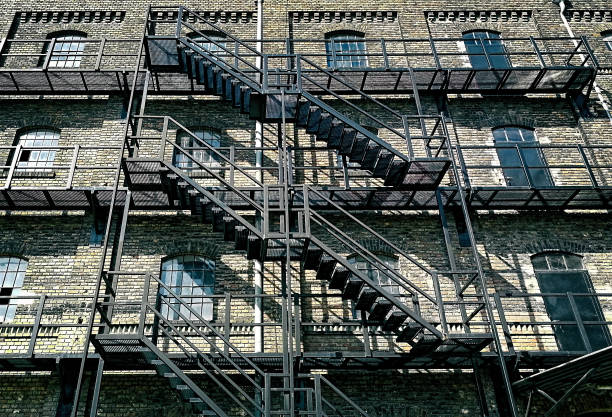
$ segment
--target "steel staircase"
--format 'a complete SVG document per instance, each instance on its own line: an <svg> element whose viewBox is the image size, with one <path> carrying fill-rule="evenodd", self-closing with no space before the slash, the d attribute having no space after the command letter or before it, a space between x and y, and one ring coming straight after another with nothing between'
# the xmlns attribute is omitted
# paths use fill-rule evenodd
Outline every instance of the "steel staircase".
<svg viewBox="0 0 612 417"><path fill-rule="evenodd" d="M289 259L302 262L303 269L316 271L316 279L325 282L364 313L365 325L379 327L381 331L396 336L397 342L411 344L410 355L417 356L439 353L467 353L479 351L492 341L489 333L451 334L444 306L453 302L443 299L440 278L443 273L429 269L312 187L293 187L288 184L264 184L171 117L142 115L133 117L139 127L136 134L128 134L129 156L122 161L125 181L132 190L147 191L167 199L171 207L190 211L245 253L248 258L265 262ZM269 56L260 53L185 8L181 8L177 22L177 36L168 38L151 36L148 45L149 56L162 44L176 49L177 69L209 92L222 98L242 113L263 122L293 123L376 177L383 179L385 186L411 190L436 189L449 167L447 134L443 119L436 116L434 128L429 130L419 104L417 116L413 118L399 113L350 85L334 74L299 55L279 57L291 63L276 69L272 81L268 64ZM289 415L286 409L278 412L278 403L271 399L272 393L300 396L298 415L326 416L325 407L334 415L343 415L321 396L321 383L325 382L335 394L346 400L357 415L368 415L320 375L299 374L295 378L302 381L303 388L273 386L273 375L264 373L221 334L214 336L226 346L225 353L199 329L203 326L214 333L215 329L167 287L163 293L181 307L177 312L193 337L188 337L174 324L164 318L157 305L147 304L147 314L155 315L157 333L145 338L143 331L135 342L146 360L201 415L232 415L219 408L203 389L181 370L180 360L190 360L214 382L245 415ZM376 255L308 205L311 198L325 199L361 233L386 245L429 278L427 291L387 265ZM202 149L220 159L250 182L250 190L239 187L171 139L168 133L170 123L189 135ZM181 15L186 12L251 52L247 58L231 51L212 37L183 21ZM304 71L305 67L326 73L330 78L350 89L360 101L360 106L336 94L329 87L319 84ZM215 182L221 191L212 190L169 161L168 154L180 154ZM368 264L369 269L401 289L400 294L390 291L339 253L352 253ZM339 109L337 104L382 130L396 143L405 144L407 152L402 152ZM247 384L238 384L216 364L211 355L197 345L195 339L210 346ZM460 297L473 296L475 309L469 317L474 318L484 305L476 282L473 278L464 285ZM163 338L184 354L175 360L158 348L158 338ZM112 344L114 335L97 335L96 342L102 351ZM162 132L161 136L148 136L141 127L146 123L161 124L152 131ZM182 24L194 31L200 41L180 36ZM372 107L386 115L385 121L373 116L363 107ZM254 57L263 61L264 71L248 61ZM411 134L410 126L416 124L420 135ZM471 296L462 293L468 287L476 290ZM334 97L334 107L321 96ZM419 151L412 148L416 142L423 144ZM158 287L165 287L160 280L152 277ZM224 53L211 52L211 44ZM262 406L252 399L262 397ZM148 145L156 139L161 146ZM238 200L241 210L232 208ZM202 46L204 38L210 47Z"/></svg>

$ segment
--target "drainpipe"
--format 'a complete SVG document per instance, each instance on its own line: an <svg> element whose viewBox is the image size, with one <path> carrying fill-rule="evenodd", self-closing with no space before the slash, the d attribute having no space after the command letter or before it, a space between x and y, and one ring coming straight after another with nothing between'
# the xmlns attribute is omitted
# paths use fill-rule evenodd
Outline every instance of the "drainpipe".
<svg viewBox="0 0 612 417"><path fill-rule="evenodd" d="M255 295L259 295L263 294L264 277L263 276L263 263L254 259L254 289ZM256 40L263 40L263 4L264 0L256 0L257 14L257 23ZM254 349L255 352L263 352L264 347L263 332L263 326L256 326L254 329L254 340L255 344ZM256 298L254 304L254 323L263 323L263 311L262 307L263 303L263 298ZM255 147L259 148L263 147L263 123L256 120L255 133ZM256 167L262 167L263 163L263 151L259 149L256 153ZM263 53L263 42L256 42L256 48L259 53ZM263 183L263 171L258 169L256 178ZM260 56L257 56L256 61L257 67L261 69L263 64Z"/></svg>
<svg viewBox="0 0 612 417"><path fill-rule="evenodd" d="M564 0L552 0L554 4L558 5L560 9L560 17L568 33L571 38L575 38L574 32L573 32L567 19L564 14L567 7ZM612 125L612 114L608 105L603 95L601 90L596 81L593 81L593 88L597 95L598 101L604 109L609 120ZM578 47L578 42L576 39L572 39L575 46ZM585 59L583 55L580 55L581 59Z"/></svg>

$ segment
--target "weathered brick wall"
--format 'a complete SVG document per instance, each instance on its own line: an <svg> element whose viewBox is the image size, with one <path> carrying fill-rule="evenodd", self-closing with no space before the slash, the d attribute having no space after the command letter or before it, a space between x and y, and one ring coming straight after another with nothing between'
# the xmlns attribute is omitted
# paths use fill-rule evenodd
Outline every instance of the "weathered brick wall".
<svg viewBox="0 0 612 417"><path fill-rule="evenodd" d="M284 38L323 38L329 31L354 30L365 33L368 53L378 54L382 47L377 38L426 37L457 38L466 30L483 29L500 31L503 37L527 37L566 36L557 8L548 1L507 2L383 1L368 3L346 0L332 2L318 0L306 2L266 2L264 36L279 41L266 44L267 52L285 52ZM82 349L84 328L68 326L86 322L91 306L86 299L94 289L101 248L89 242L93 220L89 213L8 213L0 219L0 255L20 255L30 260L23 289L26 294L76 297L47 300L46 321L67 326L42 330L35 352L53 354L78 353ZM538 292L530 256L542 249L571 250L581 255L596 292L610 293L612 240L604 233L610 214L594 213L474 213L478 252L491 287L502 294L506 291ZM158 274L164 257L192 251L214 259L217 265L213 327L224 330L226 293L231 294L231 340L244 352L254 352L253 302L237 294L253 292L253 263L218 234L185 213L172 212L160 214L140 213L129 218L122 265L132 271ZM485 97L451 96L449 106L459 145L493 145L492 129L503 124L532 126L541 145L611 145L610 127L593 91L591 104L598 118L577 121L569 101L560 96ZM480 415L471 373L446 372L423 374L396 371L345 374L330 372L330 379L375 416L437 416ZM63 98L35 97L27 99L3 99L0 111L0 162L8 159L17 131L34 125L60 128L60 147L119 146L123 135L121 97ZM5 3L0 25L3 35L23 39L43 39L50 33L67 29L87 32L87 39L113 38L138 39L142 32L147 2L119 3L113 1L75 2L58 0L44 6L36 2L11 0ZM347 301L315 279L313 271L300 272L296 262L293 275L296 293L313 295L302 302L302 319L317 324L303 329L302 349L307 352L362 351L364 334ZM234 146L238 163L254 168L255 122L214 97L150 98L146 114L169 115L188 128L208 127L219 131L224 155ZM187 412L165 381L151 375L109 373L104 379L100 402L100 416L179 416ZM430 268L448 268L438 216L426 212L413 215L397 212L382 215L367 213L357 216ZM57 375L0 374L0 415L54 415L60 388ZM609 9L609 1L574 1L568 15L576 36L586 35L602 64L609 65L611 54L601 42L599 33L612 28L611 18L590 12ZM239 38L254 39L256 25L253 0L184 1L195 10L237 12L215 22ZM328 165L328 169L295 171L294 181L333 186L344 184L334 151L309 149L295 151L297 166ZM14 322L25 326L0 332L0 354L24 354L38 301L20 306ZM510 324L516 350L557 350L550 326ZM100 21L65 16L56 21L35 14L13 25L15 12L47 10L93 10L121 12ZM548 320L543 303L538 299L528 302L506 300L506 317L510 322ZM565 415L608 405L610 398L591 386L585 395L576 395ZM76 172L74 186L112 186L113 170L85 170ZM77 165L111 166L116 161L117 153L108 149L81 150ZM16 175L12 186L63 186L67 173L55 168L53 174L34 178ZM368 235L341 216L328 215L336 225L370 249L386 254ZM583 169L553 168L551 172L555 185L589 185ZM423 56L398 57L406 47L390 41L386 45L391 65L434 65ZM143 289L142 277L132 277L119 283L119 299L140 302ZM469 173L473 185L503 185L499 167ZM371 348L376 352L405 351L409 347L377 333L371 337ZM449 216L451 237L460 267L474 268L470 250L459 246L454 220ZM269 262L264 266L266 294L280 293L280 266ZM136 331L139 315L138 309L119 309L114 317L127 333ZM282 352L282 333L277 325L264 330L264 352ZM431 293L431 280L402 258L400 272ZM289 127L289 143L295 147L321 146L311 135ZM474 164L500 165L495 150L464 152ZM549 164L580 164L574 152L543 151ZM265 183L277 182L277 151L265 151ZM271 298L264 303L265 322L280 323L279 299ZM402 113L415 113L413 98L402 97L384 102ZM324 54L324 44L293 43L293 53ZM277 126L266 124L264 146L277 147ZM141 143L141 156L158 155L159 139ZM593 164L611 164L610 152L587 152ZM69 165L74 149L63 149L56 156L55 165ZM381 128L378 134L403 152L406 145ZM203 185L214 186L220 183L202 171L192 173ZM40 53L42 44L11 48L4 51ZM38 58L12 59L13 66L38 66ZM603 95L609 99L610 75L598 76ZM609 185L609 169L594 172L600 185ZM103 61L103 66L125 68L130 62L124 59ZM379 179L353 179L353 186L380 185ZM606 319L612 320L610 299L602 297L601 303ZM160 124L145 123L144 133L159 136ZM510 52L527 50L527 43L508 41ZM467 56L448 58L449 65L468 66ZM423 97L426 112L437 113L434 99ZM462 44L451 40L441 51L462 51ZM413 43L408 50L413 53L428 51L426 43ZM326 240L344 256L352 254L327 236ZM235 173L235 184L253 185L243 174ZM218 171L229 180L228 163L220 162ZM425 316L435 318L437 313L433 308L422 305ZM444 296L454 296L448 280L442 287ZM531 58L516 57L511 62L534 64ZM381 57L371 57L370 65L382 66ZM336 109L347 111L347 106L330 100ZM92 66L91 57L83 57L82 67ZM365 105L378 117L386 117L378 109ZM169 128L169 141L176 137L176 127ZM166 146L166 161L172 161L171 147ZM204 351L211 347L194 337ZM459 319L456 309L450 313L453 322ZM87 46L84 53L96 53L95 47ZM370 126L368 120L356 118L363 126ZM312 60L324 66L324 56ZM121 52L134 51L132 43ZM454 183L449 176L443 184ZM107 51L118 51L112 44Z"/></svg>

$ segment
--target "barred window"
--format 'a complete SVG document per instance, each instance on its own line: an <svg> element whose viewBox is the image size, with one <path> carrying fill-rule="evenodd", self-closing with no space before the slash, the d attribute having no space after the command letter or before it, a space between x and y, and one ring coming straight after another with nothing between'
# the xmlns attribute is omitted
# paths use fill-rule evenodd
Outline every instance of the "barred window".
<svg viewBox="0 0 612 417"><path fill-rule="evenodd" d="M23 284L26 270L28 265L28 261L24 259L16 257L0 257L0 323L12 321L15 316L18 300L7 297L15 297L20 295L20 291Z"/></svg>
<svg viewBox="0 0 612 417"><path fill-rule="evenodd" d="M326 34L326 44L327 65L331 68L360 68L367 67L367 63L366 46L363 33L348 31L340 32L334 32Z"/></svg>
<svg viewBox="0 0 612 417"><path fill-rule="evenodd" d="M61 32L59 33L50 35L50 39L55 39L55 41L48 65L49 68L79 68L85 47L85 42L81 42L86 38L86 34L81 32Z"/></svg>
<svg viewBox="0 0 612 417"><path fill-rule="evenodd" d="M197 317L186 307L188 306L205 320L213 320L213 299L205 296L214 294L215 272L215 261L199 256L191 255L184 255L167 259L162 263L161 274L161 281L168 286L174 295L169 295L166 289L160 288L161 304L161 312L168 320L181 320L181 315L190 320L197 320ZM181 297L182 303L175 297Z"/></svg>
<svg viewBox="0 0 612 417"><path fill-rule="evenodd" d="M23 173L32 173L50 171L40 168L45 168L52 167L53 165L57 150L60 134L59 130L47 128L39 128L22 131L18 136L16 141L22 148L17 165Z"/></svg>
<svg viewBox="0 0 612 417"><path fill-rule="evenodd" d="M208 165L219 165L219 156L208 148L205 144L211 145L216 148L220 147L220 132L209 128L197 128L189 131L193 134L181 130L177 134L177 144L186 151L183 152L175 148L173 156L173 163L177 168L186 169L198 168L198 164L195 161Z"/></svg>

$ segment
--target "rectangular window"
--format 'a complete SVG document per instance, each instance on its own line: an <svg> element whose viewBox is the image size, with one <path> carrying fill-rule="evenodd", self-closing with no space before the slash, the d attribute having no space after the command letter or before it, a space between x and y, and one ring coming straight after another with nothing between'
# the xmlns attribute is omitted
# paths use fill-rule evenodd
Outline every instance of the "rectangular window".
<svg viewBox="0 0 612 417"><path fill-rule="evenodd" d="M49 62L48 68L79 68L81 63L82 56L85 48L85 42L81 42L85 37L77 35L69 35L67 36L61 36L54 38L55 42Z"/></svg>
<svg viewBox="0 0 612 417"><path fill-rule="evenodd" d="M357 34L345 33L329 35L326 41L327 66L331 68L360 68L367 67L366 45L363 36Z"/></svg>
<svg viewBox="0 0 612 417"><path fill-rule="evenodd" d="M501 39L501 34L488 31L475 31L466 33L463 36L466 48L472 68L477 69L505 69L510 68L510 61L505 48Z"/></svg>

